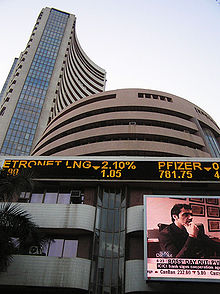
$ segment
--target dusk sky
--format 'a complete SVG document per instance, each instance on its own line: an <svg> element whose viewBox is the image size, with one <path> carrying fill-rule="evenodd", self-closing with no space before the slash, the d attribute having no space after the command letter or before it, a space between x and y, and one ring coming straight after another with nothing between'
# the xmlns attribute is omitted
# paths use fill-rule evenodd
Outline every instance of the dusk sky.
<svg viewBox="0 0 220 294"><path fill-rule="evenodd" d="M93 61L106 70L107 74L106 90L125 88L140 88L164 91L184 98L194 103L206 111L220 125L220 4L215 0L54 0L48 1L40 0L36 1L28 0L0 0L0 36L1 42L0 53L0 89L2 87L15 57L19 57L20 52L24 50L41 9L45 7L53 7L73 14L77 17L76 28L79 41L84 51Z"/></svg>

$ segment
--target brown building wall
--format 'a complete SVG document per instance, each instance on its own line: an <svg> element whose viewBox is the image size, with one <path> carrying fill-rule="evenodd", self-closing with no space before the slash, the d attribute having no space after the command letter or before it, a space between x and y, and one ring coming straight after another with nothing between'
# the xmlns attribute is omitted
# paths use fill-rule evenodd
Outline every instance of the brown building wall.
<svg viewBox="0 0 220 294"><path fill-rule="evenodd" d="M49 124L42 137L33 151L33 155L59 155L63 156L70 155L123 155L172 156L205 157L211 157L210 151L200 126L211 129L219 141L220 130L210 116L197 106L182 98L166 93L157 91L140 89L123 89L121 90L110 91L88 97L69 106L62 112Z"/></svg>

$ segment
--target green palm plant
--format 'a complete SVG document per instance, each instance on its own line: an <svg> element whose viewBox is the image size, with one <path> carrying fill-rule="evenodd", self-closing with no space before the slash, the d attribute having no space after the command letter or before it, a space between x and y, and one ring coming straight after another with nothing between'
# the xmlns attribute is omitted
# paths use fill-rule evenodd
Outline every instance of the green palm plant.
<svg viewBox="0 0 220 294"><path fill-rule="evenodd" d="M32 190L33 183L32 180L33 174L28 171L22 171L17 175L13 176L9 174L3 170L0 171L0 202L1 200L0 209L0 272L5 271L12 260L14 254L28 254L30 246L38 246L40 249L51 239L41 233L38 226L32 221L30 214L26 211L17 203L11 203L10 201L16 200L22 191L28 191Z"/></svg>
<svg viewBox="0 0 220 294"><path fill-rule="evenodd" d="M0 271L6 270L11 261L14 254L28 254L30 246L37 246L42 249L42 248L49 239L41 234L37 225L31 220L31 216L25 211L21 208L19 204L15 203L2 203L0 206L0 267Z"/></svg>

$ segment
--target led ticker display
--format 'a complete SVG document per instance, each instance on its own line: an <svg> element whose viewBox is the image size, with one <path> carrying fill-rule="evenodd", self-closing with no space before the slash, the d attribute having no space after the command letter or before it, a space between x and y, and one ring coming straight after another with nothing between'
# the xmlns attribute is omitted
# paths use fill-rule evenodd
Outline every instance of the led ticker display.
<svg viewBox="0 0 220 294"><path fill-rule="evenodd" d="M190 161L178 160L174 161L170 160L118 160L117 158L109 160L92 159L84 159L76 158L67 160L48 157L48 159L31 159L5 159L3 165L3 169L8 171L9 174L16 175L23 169L32 169L36 175L41 178L59 178L82 179L94 180L137 181L145 181L180 182L185 181L189 182L194 181L220 181L220 160L212 161L196 161L192 160Z"/></svg>

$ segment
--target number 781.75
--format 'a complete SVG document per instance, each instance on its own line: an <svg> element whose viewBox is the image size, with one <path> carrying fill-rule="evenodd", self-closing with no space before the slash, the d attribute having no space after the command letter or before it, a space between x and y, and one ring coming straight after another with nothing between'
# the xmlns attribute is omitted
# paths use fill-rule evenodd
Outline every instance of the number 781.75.
<svg viewBox="0 0 220 294"><path fill-rule="evenodd" d="M165 179L171 178L175 178L173 179L179 178L183 179L184 178L192 178L192 173L191 171L179 170L178 172L174 170L175 171L165 170L159 170L160 176L160 178L167 178Z"/></svg>

